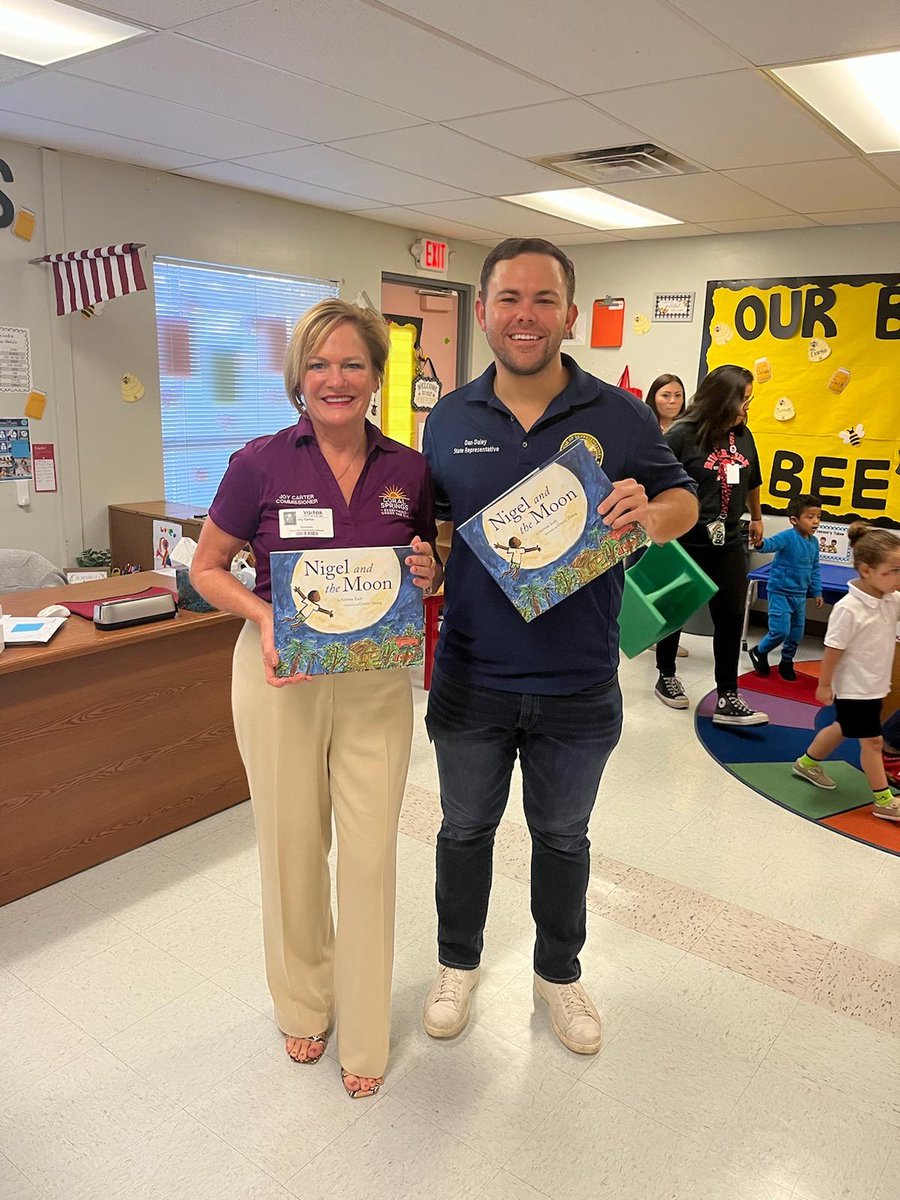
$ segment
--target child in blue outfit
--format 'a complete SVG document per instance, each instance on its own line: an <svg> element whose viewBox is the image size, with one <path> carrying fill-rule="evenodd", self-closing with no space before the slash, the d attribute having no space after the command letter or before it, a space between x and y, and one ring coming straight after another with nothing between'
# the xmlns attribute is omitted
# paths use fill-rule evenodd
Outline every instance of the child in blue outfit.
<svg viewBox="0 0 900 1200"><path fill-rule="evenodd" d="M819 546L816 534L821 518L821 502L819 497L807 494L796 497L790 502L788 510L791 527L763 540L757 547L760 552L776 554L767 585L768 597L768 633L757 646L748 651L757 675L767 676L771 673L767 654L783 643L782 656L778 669L783 679L791 681L797 679L792 661L804 632L807 598L815 598L816 608L823 605L819 561Z"/></svg>

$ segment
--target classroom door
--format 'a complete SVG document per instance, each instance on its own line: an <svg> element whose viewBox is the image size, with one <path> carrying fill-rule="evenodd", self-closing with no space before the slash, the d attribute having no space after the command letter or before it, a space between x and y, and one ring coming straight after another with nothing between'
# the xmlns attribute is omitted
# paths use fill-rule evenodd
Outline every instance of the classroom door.
<svg viewBox="0 0 900 1200"><path fill-rule="evenodd" d="M445 395L465 381L462 376L469 358L466 331L471 289L464 286L382 275L381 311L392 326L392 349L381 400L381 427L388 436L420 449L426 413L412 411L411 390L417 358L429 358L441 385L441 394Z"/></svg>

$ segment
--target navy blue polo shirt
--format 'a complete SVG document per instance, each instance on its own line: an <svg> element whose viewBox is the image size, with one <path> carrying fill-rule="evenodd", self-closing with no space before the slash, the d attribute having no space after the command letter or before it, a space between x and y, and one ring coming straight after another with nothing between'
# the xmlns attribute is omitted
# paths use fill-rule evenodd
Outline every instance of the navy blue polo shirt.
<svg viewBox="0 0 900 1200"><path fill-rule="evenodd" d="M653 412L635 397L592 376L565 355L561 358L570 375L569 383L527 433L494 393L496 368L492 365L482 376L440 400L427 419L422 449L431 467L435 484L436 516L459 525L558 452L566 441L580 436L594 452L611 481L632 477L642 483L651 498L671 488L696 488L664 440ZM623 586L623 567L615 567L529 623L525 622L464 541L455 532L446 574L444 618L438 652L439 667L454 677L476 686L537 694L567 695L610 680L617 670L619 654L618 616Z"/></svg>

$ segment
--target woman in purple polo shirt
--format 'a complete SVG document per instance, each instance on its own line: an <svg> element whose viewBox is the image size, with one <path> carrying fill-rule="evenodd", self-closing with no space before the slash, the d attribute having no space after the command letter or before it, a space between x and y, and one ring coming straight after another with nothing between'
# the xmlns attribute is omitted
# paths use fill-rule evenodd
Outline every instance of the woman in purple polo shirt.
<svg viewBox="0 0 900 1200"><path fill-rule="evenodd" d="M236 736L249 780L260 855L267 978L289 1056L308 1065L320 1060L336 1012L339 1020L339 1054L344 1085L352 1099L374 1095L382 1083L388 1055L395 896L396 834L413 733L410 673L405 669L277 678L268 555L275 550L413 545L415 553L406 559L417 584L426 590L440 585L440 568L433 555L435 528L430 470L420 453L387 438L366 420L366 411L382 377L389 349L387 329L379 316L334 298L315 305L297 324L286 354L285 386L301 420L276 434L255 439L232 457L203 528L190 576L197 590L219 608L247 618L234 653L232 697ZM232 556L248 541L256 557L257 583L252 595L229 573ZM338 929L333 929L328 862L333 814L338 838Z"/></svg>

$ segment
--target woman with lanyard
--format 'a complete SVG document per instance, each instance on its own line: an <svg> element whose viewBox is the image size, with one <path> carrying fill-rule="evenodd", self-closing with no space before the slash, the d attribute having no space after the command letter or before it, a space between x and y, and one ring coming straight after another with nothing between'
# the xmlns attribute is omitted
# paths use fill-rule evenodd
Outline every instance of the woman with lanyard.
<svg viewBox="0 0 900 1200"><path fill-rule="evenodd" d="M767 714L750 709L737 692L737 679L748 574L740 524L745 511L750 510L750 544L758 544L763 534L759 494L761 475L756 447L746 421L752 397L753 375L748 369L726 364L713 370L700 384L686 413L664 435L675 455L698 486L700 518L696 526L680 539L683 548L719 588L708 604L714 627L713 646L718 697L712 719L714 724L739 727L768 723ZM658 677L654 694L670 708L688 709L689 700L674 670L680 635L680 629L656 644Z"/></svg>
<svg viewBox="0 0 900 1200"><path fill-rule="evenodd" d="M269 556L272 551L379 546L412 546L405 564L423 592L439 585L442 574L431 549L436 535L430 470L421 454L386 437L365 416L383 375L390 345L382 317L335 298L315 304L296 325L287 350L284 377L289 399L300 415L295 425L253 441L233 455L204 524L190 577L197 590L218 608L246 618L234 652L232 695L235 733L249 781L260 859L266 971L276 1019L291 1059L309 1065L319 1062L336 1016L343 1084L351 1099L375 1096L383 1081L389 1045L397 827L409 761L413 711L409 670L400 668L335 674L276 676ZM234 555L248 541L258 564L255 591L251 594L228 570ZM333 924L328 860L333 819L337 835L337 931ZM318 607L319 593L300 594L303 613Z"/></svg>

